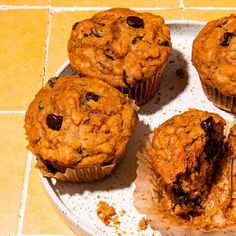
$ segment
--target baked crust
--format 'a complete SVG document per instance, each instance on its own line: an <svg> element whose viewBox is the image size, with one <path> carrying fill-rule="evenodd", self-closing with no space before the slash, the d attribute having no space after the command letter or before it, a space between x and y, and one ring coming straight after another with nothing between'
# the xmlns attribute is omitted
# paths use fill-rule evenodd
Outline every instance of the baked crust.
<svg viewBox="0 0 236 236"><path fill-rule="evenodd" d="M170 33L169 28L165 25L162 17L154 15L150 13L138 13L130 9L118 8L114 8L106 11L99 12L90 19L84 20L76 23L73 27L70 38L68 42L68 52L72 68L79 73L93 77L99 78L118 88L133 88L140 81L146 80L156 75L157 71L161 71L166 62L171 50ZM140 18L138 22L131 22L135 26L130 26L127 19L132 16Z"/></svg>
<svg viewBox="0 0 236 236"><path fill-rule="evenodd" d="M155 129L152 144L152 148L148 151L152 159L153 167L156 173L161 176L166 190L171 198L173 203L173 210L175 214L184 217L196 216L201 214L203 210L203 205L209 193L217 171L217 164L221 161L223 154L223 146L224 134L223 134L225 122L218 114L192 109L182 114L175 116L165 122Z"/></svg>
<svg viewBox="0 0 236 236"><path fill-rule="evenodd" d="M72 76L70 77L51 78L46 85L36 94L35 98L28 108L25 119L25 127L28 138L29 144L28 148L38 157L39 161L44 163L50 172L62 172L69 168L96 166L109 165L116 161L124 155L127 144L131 136L137 121L137 116L130 102L125 95L109 85L98 79L83 78Z"/></svg>
<svg viewBox="0 0 236 236"><path fill-rule="evenodd" d="M230 16L221 18L217 20L209 22L205 26L200 32L196 38L193 43L192 56L192 61L198 72L202 81L202 82L214 87L226 96L236 96L236 16L232 14Z"/></svg>

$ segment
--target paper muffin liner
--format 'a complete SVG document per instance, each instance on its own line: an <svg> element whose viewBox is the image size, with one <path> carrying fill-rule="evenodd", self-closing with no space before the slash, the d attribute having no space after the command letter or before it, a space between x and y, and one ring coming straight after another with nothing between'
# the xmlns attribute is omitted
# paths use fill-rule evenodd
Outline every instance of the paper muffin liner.
<svg viewBox="0 0 236 236"><path fill-rule="evenodd" d="M104 178L112 174L112 173L117 166L120 159L109 165L101 166L82 167L70 168L66 168L66 171L63 173L59 172L53 173L49 171L47 167L42 161L38 159L36 164L36 168L38 168L42 174L42 176L55 178L59 180L71 182L90 182L103 179Z"/></svg>
<svg viewBox="0 0 236 236"><path fill-rule="evenodd" d="M137 105L140 106L148 102L156 93L159 87L163 72L164 66L161 68L157 70L155 75L143 81L139 81L134 88L120 88L120 91L123 93L128 94L128 96L132 99L134 99Z"/></svg>
<svg viewBox="0 0 236 236"><path fill-rule="evenodd" d="M206 210L204 214L193 218L189 221L178 217L170 210L172 206L171 201L164 189L163 183L160 176L157 175L152 167L151 159L147 153L148 148L152 146L151 145L153 134L150 134L140 146L137 155L138 162L137 177L135 181L136 187L134 194L134 205L139 212L146 215L147 218L151 227L159 229L163 235L194 235L194 230L195 231L207 232L212 231L233 230L236 224L236 176L231 174L236 172L236 157L231 154L225 156L224 161L222 161L220 173L213 185L210 193L204 207ZM199 232L195 232L198 236L200 232Z"/></svg>
<svg viewBox="0 0 236 236"><path fill-rule="evenodd" d="M219 90L212 86L206 83L201 79L201 82L204 92L210 101L212 101L218 108L234 113L236 113L236 96L227 96L221 93Z"/></svg>

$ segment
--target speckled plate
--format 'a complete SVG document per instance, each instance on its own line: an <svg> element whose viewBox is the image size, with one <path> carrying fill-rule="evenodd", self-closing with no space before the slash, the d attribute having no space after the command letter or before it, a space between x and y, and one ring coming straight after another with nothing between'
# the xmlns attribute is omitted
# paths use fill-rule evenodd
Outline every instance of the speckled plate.
<svg viewBox="0 0 236 236"><path fill-rule="evenodd" d="M171 30L171 37L173 45L173 50L165 70L163 79L159 90L154 98L139 110L139 116L140 120L132 139L129 144L127 154L113 175L101 181L88 184L73 184L56 181L55 179L45 178L40 174L40 177L45 188L54 203L62 214L73 231L79 235L110 236L122 234L120 235L160 235L159 231L153 230L149 227L143 231L138 231L138 223L143 216L137 212L133 205L133 192L135 188L136 168L136 150L139 142L145 134L149 133L157 126L172 116L185 111L189 108L196 108L219 113L224 118L231 121L234 116L218 109L206 98L201 87L197 72L191 63L191 49L193 40L204 24L199 22L181 21L169 21L168 24ZM123 208L126 212L126 215L118 217L121 223L118 229L104 225L97 216L96 211L97 205L100 200L103 200L114 206L118 214ZM69 74L73 74L68 61L66 61L57 72L55 76ZM180 68L186 70L187 74L184 76L177 72ZM213 235L222 235L221 231ZM232 231L224 235L233 235ZM188 235L194 235L194 232L189 232ZM174 235L181 234L176 232ZM201 235L197 232L196 235Z"/></svg>

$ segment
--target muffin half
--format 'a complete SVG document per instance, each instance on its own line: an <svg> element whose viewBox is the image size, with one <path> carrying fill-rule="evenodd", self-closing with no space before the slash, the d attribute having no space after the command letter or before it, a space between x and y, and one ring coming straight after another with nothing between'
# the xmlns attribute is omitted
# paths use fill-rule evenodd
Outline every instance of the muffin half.
<svg viewBox="0 0 236 236"><path fill-rule="evenodd" d="M211 100L217 107L230 112L236 113L236 15L232 15L228 17L224 17L214 21L209 22L200 32L193 43L192 56L192 61L198 72L204 92L210 101Z"/></svg>
<svg viewBox="0 0 236 236"><path fill-rule="evenodd" d="M197 110L191 110L179 115L174 116L155 129L151 147L148 152L152 160L153 167L156 173L161 176L164 188L172 203L171 210L174 214L184 219L194 217L202 214L204 210L204 204L206 201L217 172L218 165L222 158L224 133L223 135L225 121L219 115Z"/></svg>
<svg viewBox="0 0 236 236"><path fill-rule="evenodd" d="M25 119L25 128L29 143L28 149L37 157L37 166L41 171L43 175L67 181L85 181L87 182L100 179L111 174L113 170L117 165L120 160L125 154L127 145L137 122L137 117L130 101L124 94L102 81L97 79L81 78L73 76L69 77L52 78L48 82L37 94L35 98L28 108Z"/></svg>
<svg viewBox="0 0 236 236"><path fill-rule="evenodd" d="M130 98L134 99L138 105L144 104L154 96L159 86L163 70L171 50L170 34L169 29L164 23L163 18L149 13L138 13L129 9L117 8L104 11L98 13L91 18L74 24L68 44L68 50L70 62L73 69L78 73L84 75L98 78L103 80L115 87L128 94Z"/></svg>

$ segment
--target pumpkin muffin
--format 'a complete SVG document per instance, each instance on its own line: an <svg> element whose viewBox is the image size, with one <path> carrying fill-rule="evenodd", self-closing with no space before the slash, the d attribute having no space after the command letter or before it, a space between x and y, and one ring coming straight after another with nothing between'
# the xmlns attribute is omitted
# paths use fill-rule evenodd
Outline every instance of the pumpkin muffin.
<svg viewBox="0 0 236 236"><path fill-rule="evenodd" d="M140 213L145 214L147 218L153 226L165 231L165 227L171 228L175 232L176 229L183 230L190 228L197 231L220 231L231 228L235 228L236 224L235 177L235 164L232 164L235 157L235 144L236 126L231 131L228 146L224 134L225 121L218 114L192 109L177 116L175 116L166 121L154 130L144 141L137 152L138 166L137 171L136 188L134 194L134 204ZM183 235L187 231L181 231Z"/></svg>
<svg viewBox="0 0 236 236"><path fill-rule="evenodd" d="M25 128L29 143L28 148L37 158L37 166L44 176L53 177L61 180L78 182L83 181L89 182L110 175L120 160L125 154L127 145L137 122L137 116L129 99L119 91L101 80L72 76L70 77L51 78L45 86L36 94L35 98L28 108L25 119Z"/></svg>
<svg viewBox="0 0 236 236"><path fill-rule="evenodd" d="M232 15L228 17L224 17L214 21L209 22L200 32L193 43L192 57L192 61L198 72L204 92L208 98L210 100L219 108L236 114L236 15Z"/></svg>
<svg viewBox="0 0 236 236"><path fill-rule="evenodd" d="M162 124L154 130L154 135L152 141L152 146L148 152L152 160L152 164L155 172L160 175L163 181L163 185L172 202L172 209L173 213L182 218L187 218L197 216L203 212L205 203L212 186L217 170L217 166L221 159L223 151L224 129L225 122L218 114L193 109L173 117Z"/></svg>
<svg viewBox="0 0 236 236"><path fill-rule="evenodd" d="M135 99L137 105L142 105L152 98L155 94L159 86L163 70L171 50L170 32L168 27L164 23L163 18L149 13L138 13L129 9L116 8L100 12L89 19L84 20L74 24L68 44L68 51L71 67L79 74L102 79L123 92L128 94L130 98Z"/></svg>

